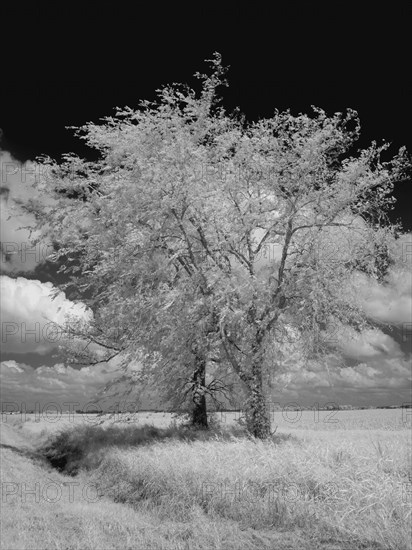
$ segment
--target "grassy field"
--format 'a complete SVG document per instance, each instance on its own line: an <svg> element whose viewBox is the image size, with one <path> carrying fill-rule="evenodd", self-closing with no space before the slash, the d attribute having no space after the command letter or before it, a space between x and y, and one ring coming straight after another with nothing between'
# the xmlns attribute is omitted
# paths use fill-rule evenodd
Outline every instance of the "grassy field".
<svg viewBox="0 0 412 550"><path fill-rule="evenodd" d="M285 406L282 410L271 412L272 429L276 428L281 431L289 431L298 429L321 430L342 430L365 429L398 430L412 427L412 408L396 409L339 410L331 411L318 410L315 406L312 410L294 410L290 407ZM63 426L94 425L109 424L116 422L140 425L153 425L160 428L167 428L171 423L180 424L183 420L170 413L164 412L147 412L119 413L102 415L98 414L73 414L55 413L51 411L50 413L34 414L24 413L11 415L3 414L2 422L19 427L24 426L24 432L38 434L43 431L48 433L57 430L61 430ZM242 417L242 412L217 412L210 415L222 426L236 425Z"/></svg>
<svg viewBox="0 0 412 550"><path fill-rule="evenodd" d="M298 415L291 411L274 413L272 424L278 428L271 442L256 442L245 437L237 426L238 413L223 413L214 416L221 424L210 433L195 434L176 424L168 429L172 418L164 413L141 413L116 417L60 417L51 422L31 416L5 415L1 424L2 522L2 548L7 549L182 549L303 549L351 550L380 549L405 550L411 548L412 460L411 416L397 409L329 412L304 411ZM55 470L44 458L46 451L68 460L59 463L62 471Z"/></svg>

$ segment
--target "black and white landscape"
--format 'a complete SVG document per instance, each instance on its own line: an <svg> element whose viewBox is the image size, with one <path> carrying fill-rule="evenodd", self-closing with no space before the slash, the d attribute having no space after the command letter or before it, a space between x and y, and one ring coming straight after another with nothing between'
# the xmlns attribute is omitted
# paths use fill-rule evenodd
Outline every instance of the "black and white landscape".
<svg viewBox="0 0 412 550"><path fill-rule="evenodd" d="M412 398L411 393L412 263L411 188L411 82L407 40L410 11L386 7L363 14L334 6L324 10L313 6L245 7L199 6L137 7L136 13L116 5L90 3L80 9L70 6L11 8L2 15L7 47L0 84L1 242L1 547L7 549L206 549L354 549L405 550L411 547Z"/></svg>

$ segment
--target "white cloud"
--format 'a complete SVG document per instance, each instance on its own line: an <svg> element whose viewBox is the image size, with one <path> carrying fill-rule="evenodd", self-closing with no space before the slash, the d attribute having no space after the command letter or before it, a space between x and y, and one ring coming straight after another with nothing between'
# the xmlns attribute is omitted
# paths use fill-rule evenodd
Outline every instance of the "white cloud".
<svg viewBox="0 0 412 550"><path fill-rule="evenodd" d="M35 227L35 219L33 215L24 211L21 205L36 197L37 193L32 184L46 175L39 171L44 169L39 165L29 161L23 164L13 158L8 152L0 151L1 194L0 201L1 221L0 225L1 255L1 268L3 272L32 271L40 263L44 261L52 250L51 244L45 241L35 247L31 243L31 238L37 237L36 231L31 235L30 229Z"/></svg>
<svg viewBox="0 0 412 550"><path fill-rule="evenodd" d="M379 285L375 282L370 281L370 286L367 299L365 302L365 311L372 317L380 321L395 324L408 323L412 323L412 276L410 272L401 272L391 271L389 275L387 284L383 285Z"/></svg>
<svg viewBox="0 0 412 550"><path fill-rule="evenodd" d="M25 373L24 368L17 363L13 360L11 360L7 361L1 362L1 371L3 371L7 372L7 369L14 370L18 372L19 373L23 373L24 371Z"/></svg>
<svg viewBox="0 0 412 550"><path fill-rule="evenodd" d="M360 335L351 334L347 331L347 338L343 339L341 345L342 351L347 357L354 358L361 360L370 357L380 357L382 356L399 357L404 355L398 343L390 336L377 329L374 330L366 330Z"/></svg>
<svg viewBox="0 0 412 550"><path fill-rule="evenodd" d="M86 403L95 399L97 391L112 379L115 367L106 363L99 365L77 369L59 363L52 366L42 366L36 369L24 363L18 363L13 360L0 362L1 396L3 402L14 403L27 403L29 408L33 408L33 402L53 402L57 403L70 402Z"/></svg>
<svg viewBox="0 0 412 550"><path fill-rule="evenodd" d="M411 382L412 380L410 359L403 357L373 357L354 366L344 366L341 362L330 360L327 366L303 369L295 373L279 376L279 388L284 387L281 396L283 400L298 398L299 404L308 404L316 402L323 404L331 400L342 404L365 405L400 404L410 401ZM375 398L379 390L379 403ZM395 398L398 402L394 403Z"/></svg>
<svg viewBox="0 0 412 550"><path fill-rule="evenodd" d="M83 304L76 304L66 299L65 294L59 291L53 300L53 294L56 290L51 283L42 283L36 280L30 280L20 277L13 279L7 276L0 277L1 293L2 325L2 343L4 352L23 353L32 352L44 354L61 344L62 333L56 330L53 323L57 323L62 326L67 326L66 315L72 315L80 319L88 320L92 316L91 311L86 309Z"/></svg>

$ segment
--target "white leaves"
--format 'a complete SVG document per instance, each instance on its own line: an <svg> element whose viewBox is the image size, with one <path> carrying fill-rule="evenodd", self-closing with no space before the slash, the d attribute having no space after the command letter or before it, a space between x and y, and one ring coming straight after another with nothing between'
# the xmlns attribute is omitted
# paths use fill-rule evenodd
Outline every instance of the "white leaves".
<svg viewBox="0 0 412 550"><path fill-rule="evenodd" d="M318 335L320 323L336 318L343 322L357 320L362 315L353 293L341 294L360 259L369 274L374 260L372 245L380 239L392 243L385 229L381 231L360 217L366 212L379 216L391 202L390 192L394 173L406 167L404 155L396 163L397 169L379 162L379 149L375 144L356 157L339 160L349 149L359 130L356 112L337 113L329 118L322 109L314 108L314 116L277 112L274 117L247 126L215 109L217 86L224 83L224 69L215 55L212 76L200 75L203 88L198 96L193 90L171 86L161 89L157 104L144 102L140 110L123 109L99 125L89 123L82 128L83 139L102 153L100 160L89 164L70 154L60 166L52 163L53 177L45 185L45 193L55 194L56 189L82 192L93 181L100 190L86 193L84 202L61 196L56 206L43 217L61 248L51 258L58 260L64 254L79 265L77 287L88 289L95 314L100 314L102 331L107 333L109 324L120 319L129 329L122 340L129 349L141 348L163 356L164 369L180 369L182 361L191 361L193 344L220 349L225 334L233 342L231 352L245 373L250 367L251 352L270 352L275 318L288 337L293 321L296 328L291 335ZM286 357L300 356L295 340L277 348ZM353 132L346 129L349 121L356 123ZM221 332L215 332L220 321Z"/></svg>

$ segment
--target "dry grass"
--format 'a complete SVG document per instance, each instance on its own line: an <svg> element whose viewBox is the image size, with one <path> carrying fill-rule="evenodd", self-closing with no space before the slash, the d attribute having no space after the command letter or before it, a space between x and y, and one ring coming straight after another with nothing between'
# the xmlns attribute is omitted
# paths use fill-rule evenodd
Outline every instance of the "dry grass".
<svg viewBox="0 0 412 550"><path fill-rule="evenodd" d="M71 437L79 440L100 441L100 459L79 464L86 467L75 478L59 473L31 457L28 434L43 441L50 432L49 427L37 424L36 431L29 431L29 423L14 422L2 426L2 481L20 487L26 482L29 488L37 482L42 488L51 482L62 487L61 497L54 503L41 498L38 503L30 494L23 500L21 493L3 495L2 518L2 548L48 550L115 549L232 550L278 549L327 550L406 550L411 548L411 442L411 433L406 424L395 424L393 415L402 411L376 411L381 419L380 429L376 429L378 415L366 417L371 411L345 411L346 423L335 424L335 429L307 428L310 423L280 426L278 433L292 432L295 438L278 438L276 442L256 442L239 437L215 434L208 441L193 441L154 437L140 438L141 434L158 435L159 431L136 431L136 426L116 425L105 432L111 436L105 439L101 427L78 430L79 422ZM96 502L85 499L81 489L91 484L100 491ZM355 423L354 416L346 413L366 414L356 430L348 428L348 422ZM68 483L78 482L74 500L69 498Z"/></svg>
<svg viewBox="0 0 412 550"><path fill-rule="evenodd" d="M411 504L403 497L408 483L410 449L406 430L382 441L374 448L373 441L351 439L347 437L322 440L314 437L300 445L292 441L280 445L244 440L187 443L179 442L159 443L137 450L112 450L92 477L102 491L118 501L131 504L138 509L156 510L166 520L189 521L194 509L203 509L211 518L225 518L236 522L243 528L292 530L299 526L315 538L324 537L346 540L347 548L363 548L362 544L390 549L407 549L411 534Z"/></svg>
<svg viewBox="0 0 412 550"><path fill-rule="evenodd" d="M215 438L227 439L244 432L242 428L234 426L225 429L211 430L196 430L184 425L172 425L167 428L161 428L151 425L117 424L99 425L81 424L74 429L66 427L59 432L54 432L38 447L43 456L57 469L73 475L77 473L80 468L89 470L97 467L108 448L139 447L163 440L182 440L187 441L216 439ZM274 436L279 440L288 438L285 435Z"/></svg>
<svg viewBox="0 0 412 550"><path fill-rule="evenodd" d="M250 529L242 530L236 522L210 518L202 509L193 509L188 521L169 520L143 506L139 510L125 504L113 502L110 498L98 497L92 479L87 476L74 478L57 472L33 457L33 450L20 435L20 431L3 424L0 431L2 444L1 461L2 505L1 510L1 549L8 550L168 550L237 550L241 549L250 550L277 548L290 550L297 544L299 548L314 550L314 546L308 543L297 533L260 533Z"/></svg>

